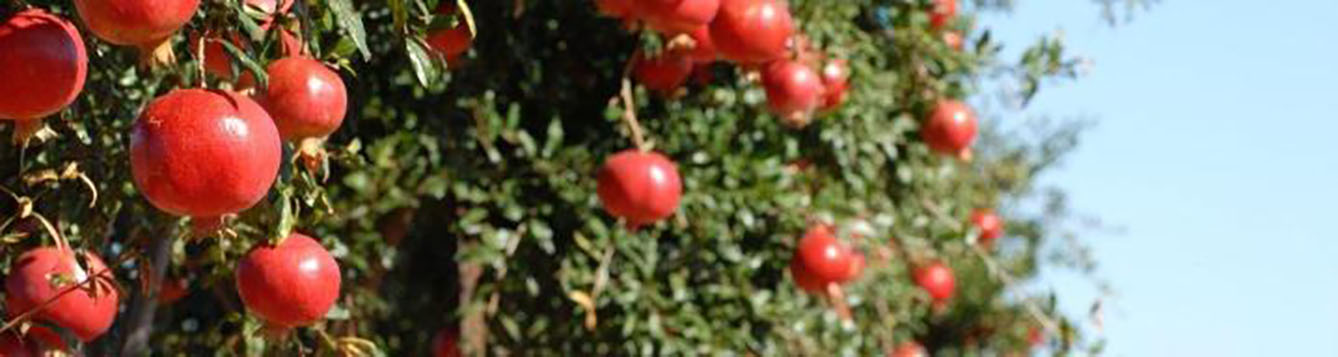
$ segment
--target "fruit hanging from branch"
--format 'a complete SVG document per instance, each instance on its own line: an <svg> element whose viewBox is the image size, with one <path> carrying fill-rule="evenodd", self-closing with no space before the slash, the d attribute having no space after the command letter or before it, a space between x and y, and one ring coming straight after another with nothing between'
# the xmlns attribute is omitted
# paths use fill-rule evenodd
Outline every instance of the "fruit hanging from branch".
<svg viewBox="0 0 1338 357"><path fill-rule="evenodd" d="M908 341L899 345L892 351L887 354L890 357L929 357L927 350L919 343L912 341Z"/></svg>
<svg viewBox="0 0 1338 357"><path fill-rule="evenodd" d="M293 233L276 245L263 244L255 247L239 261L235 272L237 289L248 311L265 321L272 331L281 332L292 328L308 326L321 320L334 305L339 296L341 277L339 265L325 248L311 237L298 233Z"/></svg>
<svg viewBox="0 0 1338 357"><path fill-rule="evenodd" d="M74 0L79 16L92 32L99 38L111 44L137 47L141 52L141 63L150 67L167 65L176 62L170 43L171 36L191 19L200 5L200 0Z"/></svg>
<svg viewBox="0 0 1338 357"><path fill-rule="evenodd" d="M25 143L31 135L41 128L41 119L57 113L73 102L83 88L87 73L88 60L83 39L70 22L39 9L30 9L15 14L0 24L0 119L13 120L16 126L13 135L15 143Z"/></svg>
<svg viewBox="0 0 1338 357"><path fill-rule="evenodd" d="M250 208L264 198L277 177L281 161L281 147L280 136L274 122L261 106L248 97L232 92L217 90L186 89L173 91L151 102L135 122L130 142L131 167L135 184L152 205L169 214L193 217L197 230L207 231L219 228L220 217L237 213Z"/></svg>
<svg viewBox="0 0 1338 357"><path fill-rule="evenodd" d="M711 25L710 32L714 43L722 58L744 65L758 65L784 58L788 52L795 29L787 3L781 0L721 0L720 10Z"/></svg>
<svg viewBox="0 0 1338 357"><path fill-rule="evenodd" d="M948 25L957 15L958 11L958 5L957 0L933 0L933 4L930 10L930 24L933 29L941 29Z"/></svg>
<svg viewBox="0 0 1338 357"><path fill-rule="evenodd" d="M711 37L709 26L701 26L690 32L671 38L669 45L669 50L682 50L687 52L692 60L697 64L708 64L718 60L718 51Z"/></svg>
<svg viewBox="0 0 1338 357"><path fill-rule="evenodd" d="M693 69L693 61L686 52L674 51L667 51L650 58L642 52L633 57L633 73L637 80L648 89L666 95L672 95L686 82Z"/></svg>
<svg viewBox="0 0 1338 357"><path fill-rule="evenodd" d="M955 289L955 278L951 269L941 262L932 262L915 270L914 275L915 282L919 286L936 302L943 302L953 297Z"/></svg>
<svg viewBox="0 0 1338 357"><path fill-rule="evenodd" d="M823 66L821 72L822 82L826 90L823 95L821 109L825 111L833 110L839 107L845 100L849 86L850 69L846 60L840 59L834 59L826 62Z"/></svg>
<svg viewBox="0 0 1338 357"><path fill-rule="evenodd" d="M607 159L598 174L597 193L606 211L611 215L625 220L629 228L633 229L665 219L674 214L679 207L682 191L682 185L676 165L668 158L658 153L629 149L618 153Z"/></svg>
<svg viewBox="0 0 1338 357"><path fill-rule="evenodd" d="M113 274L99 257L91 253L76 253L65 248L43 247L31 250L18 257L12 264L9 275L5 278L6 308L10 317L26 316L35 321L47 322L67 330L84 342L94 341L110 328L116 316L119 302L119 293L114 284ZM80 254L87 266L81 266L75 254Z"/></svg>
<svg viewBox="0 0 1338 357"><path fill-rule="evenodd" d="M790 268L796 284L806 291L820 293L824 291L829 284L842 284L857 278L864 268L865 262L863 255L838 239L830 226L824 225L816 225L808 230L798 243Z"/></svg>
<svg viewBox="0 0 1338 357"><path fill-rule="evenodd" d="M454 62L471 48L475 36L466 20L462 17L459 9L455 2L447 0L441 2L436 10L436 15L442 17L457 16L456 20L449 25L442 27L430 29L426 38L428 46L441 55L449 62Z"/></svg>
<svg viewBox="0 0 1338 357"><path fill-rule="evenodd" d="M633 12L639 14L651 29L670 35L688 33L708 24L716 17L721 5L722 0L635 0L632 4L634 8Z"/></svg>
<svg viewBox="0 0 1338 357"><path fill-rule="evenodd" d="M977 130L977 121L974 112L964 103L954 100L943 100L938 102L921 128L921 136L932 151L965 159L970 159L970 148L975 139Z"/></svg>
<svg viewBox="0 0 1338 357"><path fill-rule="evenodd" d="M273 119L280 135L286 141L296 142L305 139L324 138L338 130L342 123L347 110L347 91L343 81L338 74L319 61L305 57L289 57L272 62L267 68L269 79L268 87L259 97L259 102Z"/></svg>
<svg viewBox="0 0 1338 357"><path fill-rule="evenodd" d="M972 213L971 221L975 227L979 232L979 244L988 247L992 246L993 242L1002 236L1004 232L1004 221L990 209L978 209Z"/></svg>
<svg viewBox="0 0 1338 357"><path fill-rule="evenodd" d="M793 61L784 60L773 62L766 66L762 73L762 83L766 91L768 106L772 112L781 117L782 121L791 127L802 128L810 122L815 111L824 104L824 96L826 92L823 83L823 79L810 66Z"/></svg>

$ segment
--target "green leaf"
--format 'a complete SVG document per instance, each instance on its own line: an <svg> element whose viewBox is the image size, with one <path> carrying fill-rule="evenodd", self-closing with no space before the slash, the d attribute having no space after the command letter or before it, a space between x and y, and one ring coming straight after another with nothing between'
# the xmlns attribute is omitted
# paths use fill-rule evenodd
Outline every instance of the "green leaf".
<svg viewBox="0 0 1338 357"><path fill-rule="evenodd" d="M241 49L237 47L229 41L219 41L218 43L222 44L224 48L234 59L238 61L248 70L252 72L259 88L264 88L268 87L268 77L267 72L262 65L253 58L247 54Z"/></svg>
<svg viewBox="0 0 1338 357"><path fill-rule="evenodd" d="M349 37L354 43L365 59L371 59L371 53L367 43L366 31L362 20L359 13L356 9L351 0L329 0L330 6L338 20L339 25L347 32Z"/></svg>
<svg viewBox="0 0 1338 357"><path fill-rule="evenodd" d="M428 86L435 82L441 75L441 69L438 67L433 55L428 49L421 39L416 38L406 42L406 49L413 67L416 78L422 86Z"/></svg>

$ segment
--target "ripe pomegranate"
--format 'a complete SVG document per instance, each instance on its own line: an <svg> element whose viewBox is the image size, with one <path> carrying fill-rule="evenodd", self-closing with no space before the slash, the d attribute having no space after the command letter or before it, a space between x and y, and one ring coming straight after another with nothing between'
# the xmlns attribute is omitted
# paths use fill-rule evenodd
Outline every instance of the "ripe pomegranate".
<svg viewBox="0 0 1338 357"><path fill-rule="evenodd" d="M0 356L11 357L34 357L41 356L40 346L34 341L28 338L21 337L17 331L12 330L0 333Z"/></svg>
<svg viewBox="0 0 1338 357"><path fill-rule="evenodd" d="M667 34L688 33L711 23L716 16L721 4L721 0L637 0L632 3L636 13L641 14L649 27L654 30Z"/></svg>
<svg viewBox="0 0 1338 357"><path fill-rule="evenodd" d="M330 135L340 127L347 110L347 95L345 86L339 75L320 62L306 57L288 57L271 63L267 69L269 79L268 88L260 98L260 103L272 117L282 138L289 141L297 141L309 138L323 138Z"/></svg>
<svg viewBox="0 0 1338 357"><path fill-rule="evenodd" d="M256 246L239 262L235 272L237 289L247 309L268 323L271 327L279 329L307 326L322 319L338 298L341 280L341 275L338 264L330 254L321 244L310 237L299 233L293 233L276 246L266 245Z"/></svg>
<svg viewBox="0 0 1338 357"><path fill-rule="evenodd" d="M40 128L39 119L57 113L73 102L83 88L87 72L87 56L82 38L73 25L67 21L39 9L32 9L19 12L0 24L0 79L0 119L10 119L16 122L15 139L22 141Z"/></svg>
<svg viewBox="0 0 1338 357"><path fill-rule="evenodd" d="M936 301L945 301L953 296L955 288L955 279L952 270L941 262L934 262L930 264L917 269L914 276L916 283Z"/></svg>
<svg viewBox="0 0 1338 357"><path fill-rule="evenodd" d="M29 250L12 263L9 276L5 279L6 301L11 316L18 316L34 309L42 309L32 315L33 319L47 322L67 329L84 342L92 341L104 333L111 325L116 315L119 299L117 290L108 284L112 280L110 271L99 257L91 253L81 253L88 267L81 267L74 252L52 247L45 247Z"/></svg>
<svg viewBox="0 0 1338 357"><path fill-rule="evenodd" d="M899 345L895 350L888 354L889 357L928 357L929 355L926 349L918 343L913 341L908 341Z"/></svg>
<svg viewBox="0 0 1338 357"><path fill-rule="evenodd" d="M979 231L979 238L981 245L990 246L995 240L1003 235L1004 223L1002 219L990 209L980 209L972 213L971 221Z"/></svg>
<svg viewBox="0 0 1338 357"><path fill-rule="evenodd" d="M947 31L942 34L942 39L946 45L956 51L962 51L964 48L964 40L961 33L954 31Z"/></svg>
<svg viewBox="0 0 1338 357"><path fill-rule="evenodd" d="M666 157L658 153L629 149L618 153L607 159L598 174L597 193L604 207L611 215L625 219L630 228L635 229L640 226L660 221L672 215L678 208L682 191L682 185L676 165Z"/></svg>
<svg viewBox="0 0 1338 357"><path fill-rule="evenodd" d="M146 63L169 63L173 61L169 40L171 35L189 21L199 6L200 0L75 0L74 2L80 16L91 31L98 37L112 44L138 47L142 52L142 57Z"/></svg>
<svg viewBox="0 0 1338 357"><path fill-rule="evenodd" d="M762 73L762 82L767 94L768 105L772 112L781 117L788 124L795 127L801 127L807 124L811 119L812 113L823 104L825 90L822 80L816 72L808 66L797 62L789 61L777 61L768 65Z"/></svg>
<svg viewBox="0 0 1338 357"><path fill-rule="evenodd" d="M685 35L692 40L692 46L684 49L695 63L704 64L708 64L715 61L718 56L718 52L711 37L709 26L701 26Z"/></svg>
<svg viewBox="0 0 1338 357"><path fill-rule="evenodd" d="M790 266L791 273L796 285L805 291L812 293L820 294L825 293L826 285L831 282L821 280L809 270L805 266L799 259L792 259Z"/></svg>
<svg viewBox="0 0 1338 357"><path fill-rule="evenodd" d="M745 65L760 64L784 58L787 52L790 39L794 32L793 21L786 2L779 0L721 0L719 12L710 26L711 36L721 56L726 59Z"/></svg>
<svg viewBox="0 0 1338 357"><path fill-rule="evenodd" d="M454 26L430 30L427 36L426 41L431 49L438 52L449 62L453 62L470 49L474 40L474 36L464 18L460 18ZM437 16L453 16L460 12L454 1L442 1L436 10Z"/></svg>
<svg viewBox="0 0 1338 357"><path fill-rule="evenodd" d="M850 72L848 64L845 60L838 59L836 60L828 61L822 68L821 74L822 82L826 90L823 95L821 109L824 110L831 110L837 108L844 102L849 86L849 80Z"/></svg>
<svg viewBox="0 0 1338 357"><path fill-rule="evenodd" d="M634 7L632 2L637 0L595 0L596 7L600 14L610 17L619 18L625 18L634 17Z"/></svg>
<svg viewBox="0 0 1338 357"><path fill-rule="evenodd" d="M458 345L459 333L458 329L451 327L447 327L440 330L434 337L432 344L433 357L460 357L462 354Z"/></svg>
<svg viewBox="0 0 1338 357"><path fill-rule="evenodd" d="M930 15L930 19L931 27L935 29L939 29L949 24L957 14L958 8L957 0L934 0Z"/></svg>
<svg viewBox="0 0 1338 357"><path fill-rule="evenodd" d="M865 255L862 253L852 249L850 250L851 258L850 265L847 274L839 280L842 282L846 282L854 280L860 276L867 264Z"/></svg>
<svg viewBox="0 0 1338 357"><path fill-rule="evenodd" d="M264 198L277 176L281 160L281 144L278 131L269 115L251 99L233 92L189 89L173 91L151 102L138 119L133 128L130 152L134 183L155 207L171 214L194 217L200 221L215 221L214 217L236 213L249 208Z"/></svg>
<svg viewBox="0 0 1338 357"><path fill-rule="evenodd" d="M802 269L812 274L812 276L824 286L832 282L842 282L850 279L854 265L855 253L847 246L838 240L828 226L819 225L809 229L799 242L793 259Z"/></svg>
<svg viewBox="0 0 1338 357"><path fill-rule="evenodd" d="M639 54L633 58L634 74L637 80L650 90L666 94L673 93L685 83L693 69L693 60L687 55L680 52L666 52L648 59L644 55Z"/></svg>
<svg viewBox="0 0 1338 357"><path fill-rule="evenodd" d="M959 101L949 100L944 100L937 103L921 131L922 137L931 150L942 154L962 156L967 155L971 145L975 138L977 129L977 121L975 115L967 105Z"/></svg>

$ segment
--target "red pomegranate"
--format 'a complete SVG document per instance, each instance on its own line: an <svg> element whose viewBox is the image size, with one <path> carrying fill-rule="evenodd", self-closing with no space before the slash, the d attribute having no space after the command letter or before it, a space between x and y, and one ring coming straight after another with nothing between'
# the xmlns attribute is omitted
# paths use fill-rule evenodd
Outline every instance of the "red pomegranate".
<svg viewBox="0 0 1338 357"><path fill-rule="evenodd" d="M967 154L976 135L977 127L976 116L968 106L960 101L950 100L944 100L937 103L921 131L922 137L931 150L946 155L962 156Z"/></svg>
<svg viewBox="0 0 1338 357"><path fill-rule="evenodd" d="M897 346L895 350L888 354L889 357L930 357L927 351L923 346L916 342L912 341L907 341Z"/></svg>
<svg viewBox="0 0 1338 357"><path fill-rule="evenodd" d="M842 282L848 282L857 279L862 273L867 264L866 258L864 254L850 247L850 251L851 259L850 266L846 275L839 280Z"/></svg>
<svg viewBox="0 0 1338 357"><path fill-rule="evenodd" d="M116 315L119 302L118 292L111 284L111 272L99 257L91 253L81 253L88 267L81 267L74 252L51 247L32 249L19 257L12 264L9 276L5 280L6 298L8 313L12 316L18 316L34 309L42 309L32 315L33 319L47 322L67 329L84 342L92 341L104 333L111 325Z"/></svg>
<svg viewBox="0 0 1338 357"><path fill-rule="evenodd" d="M0 79L0 119L14 119L18 128L15 132L16 139L23 139L39 128L39 119L57 113L73 102L83 88L87 72L87 56L82 38L74 26L67 21L39 9L32 9L18 12L0 25Z"/></svg>
<svg viewBox="0 0 1338 357"><path fill-rule="evenodd" d="M820 294L824 293L828 283L830 283L819 278L802 264L799 259L792 259L789 267L795 284L803 290L811 293Z"/></svg>
<svg viewBox="0 0 1338 357"><path fill-rule="evenodd" d="M596 7L600 14L610 17L619 18L624 18L633 17L634 14L632 2L638 0L595 0Z"/></svg>
<svg viewBox="0 0 1338 357"><path fill-rule="evenodd" d="M799 242L793 260L802 270L806 271L823 286L833 282L843 282L852 278L851 274L855 264L854 260L856 255L851 248L838 240L828 226L819 225L809 229Z"/></svg>
<svg viewBox="0 0 1338 357"><path fill-rule="evenodd" d="M449 62L453 62L470 49L474 40L474 36L464 18L460 18L453 26L430 30L427 36L426 41L431 49L438 52ZM460 12L454 1L442 1L436 10L437 16L453 16Z"/></svg>
<svg viewBox="0 0 1338 357"><path fill-rule="evenodd" d="M846 60L839 59L829 61L822 67L821 76L825 91L822 100L821 110L832 110L838 107L844 102L849 86L850 69Z"/></svg>
<svg viewBox="0 0 1338 357"><path fill-rule="evenodd" d="M171 304L185 297L189 292L189 284L187 280L182 278L169 278L161 284L157 299L158 303L166 305Z"/></svg>
<svg viewBox="0 0 1338 357"><path fill-rule="evenodd" d="M629 149L618 153L607 159L598 174L597 193L605 209L612 215L626 220L630 228L635 229L640 226L653 223L669 217L677 210L681 198L682 186L679 174L675 164L668 158L658 153Z"/></svg>
<svg viewBox="0 0 1338 357"><path fill-rule="evenodd" d="M267 69L269 77L268 88L260 99L260 103L272 117L282 138L289 141L297 141L309 138L323 138L330 135L340 127L347 110L347 95L345 86L339 74L330 69L320 62L306 57L288 57L271 63Z"/></svg>
<svg viewBox="0 0 1338 357"><path fill-rule="evenodd" d="M200 221L213 221L215 217L239 212L249 208L264 198L276 178L281 161L281 141L273 120L260 106L251 99L234 92L188 89L173 91L151 102L138 119L133 128L130 152L133 177L137 187L154 206L170 214L194 217Z"/></svg>
<svg viewBox="0 0 1338 357"><path fill-rule="evenodd" d="M688 33L711 23L717 14L721 4L721 0L637 0L632 3L636 13L641 14L648 26L652 29L665 34L673 34Z"/></svg>
<svg viewBox="0 0 1338 357"><path fill-rule="evenodd" d="M200 0L76 0L74 2L80 16L91 31L98 37L112 44L139 47L145 55L141 55L148 60L164 61L171 57L171 48L168 43L171 35L189 21L199 6Z"/></svg>
<svg viewBox="0 0 1338 357"><path fill-rule="evenodd" d="M957 14L957 0L933 0L933 6L930 13L930 20L932 28L938 29L948 25Z"/></svg>
<svg viewBox="0 0 1338 357"><path fill-rule="evenodd" d="M42 352L40 347L36 342L29 338L23 338L16 330L7 331L0 334L0 356L9 357L34 357L41 356Z"/></svg>
<svg viewBox="0 0 1338 357"><path fill-rule="evenodd" d="M942 39L947 47L960 52L964 49L964 40L960 32L954 31L947 31L942 34Z"/></svg>
<svg viewBox="0 0 1338 357"><path fill-rule="evenodd" d="M721 0L720 10L710 27L711 36L721 56L725 59L747 65L764 63L785 58L791 37L794 32L793 21L786 2L779 0Z"/></svg>
<svg viewBox="0 0 1338 357"><path fill-rule="evenodd" d="M639 54L633 58L634 74L639 83L654 91L666 94L673 93L685 83L693 69L693 61L687 54L679 52L666 52L652 58Z"/></svg>
<svg viewBox="0 0 1338 357"><path fill-rule="evenodd" d="M1028 327L1027 336L1027 340L1029 347L1033 348L1042 344L1045 342L1045 337L1041 329L1035 326Z"/></svg>
<svg viewBox="0 0 1338 357"><path fill-rule="evenodd" d="M715 46L711 36L709 26L701 26L696 29L686 34L692 40L693 45L690 49L686 49L694 62L699 63L708 64L715 61L718 56L718 51Z"/></svg>
<svg viewBox="0 0 1338 357"><path fill-rule="evenodd" d="M979 239L981 244L987 246L991 245L995 240L1003 235L1004 227L1004 223L1002 219L990 209L980 209L972 213L971 221L979 231Z"/></svg>
<svg viewBox="0 0 1338 357"><path fill-rule="evenodd" d="M943 301L949 299L953 296L955 288L955 279L952 270L941 262L934 262L930 264L916 269L914 278L917 284L925 291L936 301Z"/></svg>
<svg viewBox="0 0 1338 357"><path fill-rule="evenodd" d="M808 123L814 111L820 107L823 103L825 91L822 78L809 66L793 61L777 61L768 65L762 73L762 83L766 91L768 104L772 112L781 117L791 126L802 127Z"/></svg>
<svg viewBox="0 0 1338 357"><path fill-rule="evenodd" d="M334 304L339 295L341 276L338 264L326 249L318 242L303 234L293 233L276 246L266 245L256 246L239 262L235 272L237 289L248 311L266 321L271 327L279 329L307 326L321 320Z"/></svg>
<svg viewBox="0 0 1338 357"><path fill-rule="evenodd" d="M458 329L451 327L447 327L440 330L434 337L432 344L433 357L460 357L462 354L458 345L459 333Z"/></svg>

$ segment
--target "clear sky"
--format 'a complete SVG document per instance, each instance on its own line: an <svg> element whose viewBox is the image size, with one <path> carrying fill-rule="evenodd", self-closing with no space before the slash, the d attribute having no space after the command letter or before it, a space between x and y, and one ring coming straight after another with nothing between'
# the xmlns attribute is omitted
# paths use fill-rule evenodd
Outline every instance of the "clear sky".
<svg viewBox="0 0 1338 357"><path fill-rule="evenodd" d="M1124 233L1088 233L1103 274L1119 294L1106 308L1107 356L1338 356L1338 209L1338 151L1334 135L1338 133L1338 0L1296 0L1279 4L1254 0L1163 0L1124 25L1112 29L1100 22L1097 4L1079 0L1021 0L1013 13L984 15L979 19L1013 48L1032 43L1037 35L1063 29L1071 50L1096 61L1089 75L1077 81L1048 86L1025 112L1002 115L1019 119L1031 115L1096 117L1098 125L1086 133L1077 153L1046 179L1070 190L1074 208L1126 229ZM1084 312L1094 294L1090 286L1059 275L1048 280L1073 312Z"/></svg>

